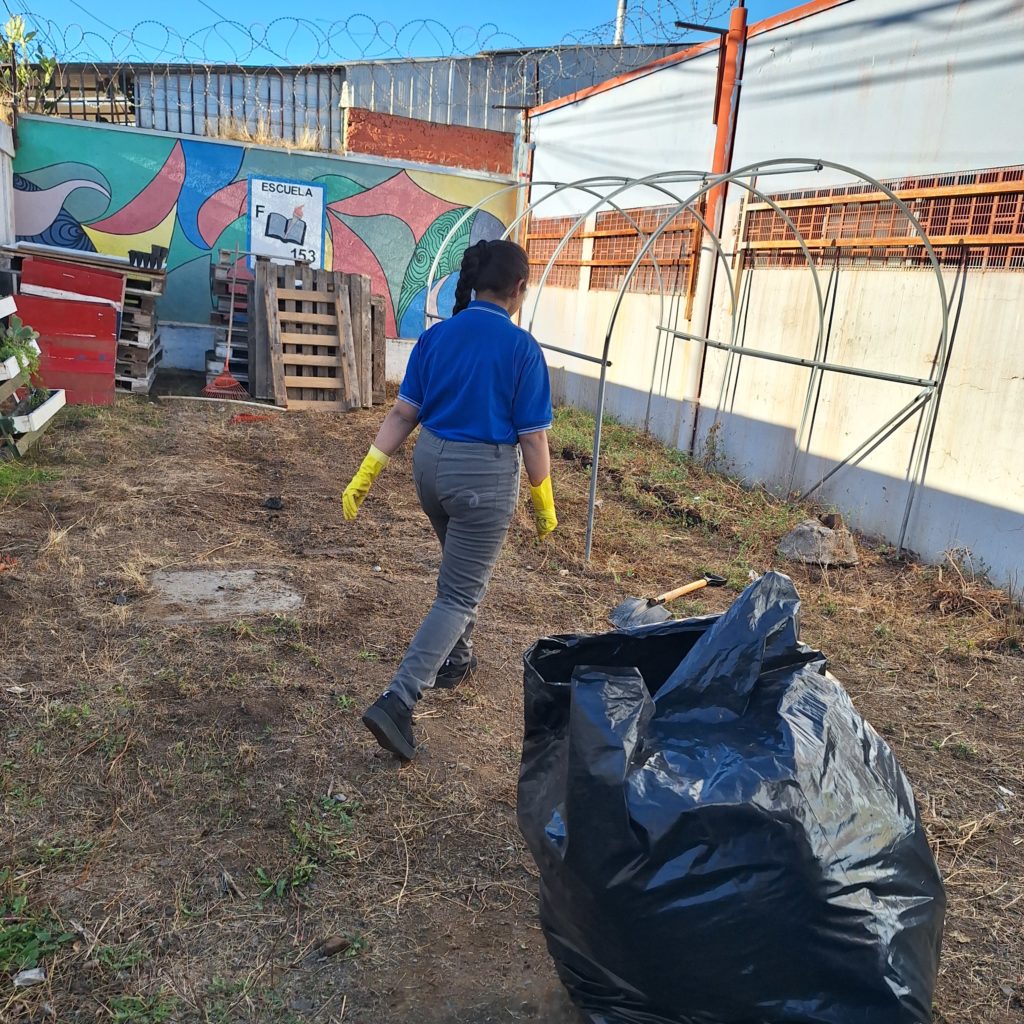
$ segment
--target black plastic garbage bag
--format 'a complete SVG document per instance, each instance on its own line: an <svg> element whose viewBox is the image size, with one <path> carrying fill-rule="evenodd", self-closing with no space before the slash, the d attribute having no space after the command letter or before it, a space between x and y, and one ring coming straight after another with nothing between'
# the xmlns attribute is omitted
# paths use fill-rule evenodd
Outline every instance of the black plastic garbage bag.
<svg viewBox="0 0 1024 1024"><path fill-rule="evenodd" d="M525 734L519 790L519 824L540 871L541 922L560 977L591 1024L905 1024L930 1021L945 906L944 890L917 814L911 788L888 746L858 714L844 690L826 671L826 657L798 642L798 594L789 578L772 572L750 586L726 614L594 636L548 638L535 645L525 657Z"/></svg>

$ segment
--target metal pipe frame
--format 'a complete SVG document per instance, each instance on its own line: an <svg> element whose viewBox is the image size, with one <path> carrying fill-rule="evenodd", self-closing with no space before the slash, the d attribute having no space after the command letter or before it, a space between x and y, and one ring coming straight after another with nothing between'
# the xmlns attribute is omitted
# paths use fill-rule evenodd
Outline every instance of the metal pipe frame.
<svg viewBox="0 0 1024 1024"><path fill-rule="evenodd" d="M798 500L805 500L836 474L848 465L857 465L887 439L927 403L933 401L936 392L934 388L925 388L894 415L887 422L836 465L816 483L798 496Z"/></svg>
<svg viewBox="0 0 1024 1024"><path fill-rule="evenodd" d="M443 239L433 262L427 283L428 297L443 250L465 222L476 212L493 199L514 190L540 185L552 189L527 205L505 229L501 238L508 238L536 208L563 191L576 190L595 196L598 200L580 216L559 242L546 265L537 289L528 329L532 331L543 290L558 258L577 229L595 212L608 204L624 216L642 238L646 236L632 216L613 201L614 197L634 187L638 183L623 176L603 176L579 180L570 183L540 182L522 183L505 187L484 198L464 213ZM699 210L692 203L688 208L710 240L723 267L730 286L729 294L734 318L736 309L735 286L731 267L718 237ZM601 415L595 419L594 460L591 473L586 549L586 558L589 562L592 539L601 428ZM601 358L544 343L540 343L542 348L600 365L599 386L599 408L603 410L607 370L612 364L608 358L607 343ZM672 171L670 181L707 181L707 173L699 171ZM659 321L664 319L665 297L664 279L658 261L652 257L659 286ZM680 196L658 181L642 184L679 203ZM620 186L608 196L602 196L594 188ZM660 227L658 234L681 210L675 209ZM425 302L425 319L442 319L427 312ZM653 370L651 395L653 391Z"/></svg>
<svg viewBox="0 0 1024 1024"><path fill-rule="evenodd" d="M429 313L426 308L436 271L443 251L464 223L476 212L493 199L514 190L530 188L535 184L552 186L552 190L539 199L532 202L512 221L500 237L506 240L531 211L542 203L563 191L570 189L582 191L593 196L601 196L591 185L617 184L628 179L602 176L591 179L584 179L571 183L542 182L538 183L521 183L505 187L486 197L465 212L442 240L428 276L424 314L425 327L427 319L442 320L439 315ZM612 364L608 360L545 343L540 343L542 348L586 361L601 364L606 368ZM558 249L546 267L538 291L538 301L554 261L576 229L575 226L560 242ZM659 285L660 305L659 319L664 319L664 283L659 266L655 260L655 267ZM612 203L613 207L628 221L642 238L645 234L631 215L616 204ZM529 323L532 330L533 317ZM538 307L535 303L534 316Z"/></svg>
<svg viewBox="0 0 1024 1024"><path fill-rule="evenodd" d="M617 298L610 329L606 335L601 357L589 495L584 559L588 562L591 556L604 404L606 399L608 358L612 327L623 299L625 289L643 258L675 217L684 210L688 210L701 224L711 238L728 276L734 322L736 311L734 279L717 233L712 230L694 203L718 184L717 178L710 182L705 171L680 170L637 179L624 179L622 184L579 216L555 248L543 273L537 289L528 329L532 331L544 287L559 256L576 230L595 212L606 204L621 210L612 200L622 193L638 187L647 187L677 200L677 205L648 238L627 273ZM678 195L664 187L663 181L674 182L705 181L704 187L687 200L680 200ZM556 188L528 206L506 231L506 237L535 207L564 189ZM664 284L658 263L651 257L655 264L660 290L661 320L664 314ZM786 213L767 196L745 185L764 201L771 205L793 226ZM808 260L814 278L824 319L820 288L813 262ZM633 221L639 235L644 234Z"/></svg>
<svg viewBox="0 0 1024 1024"><path fill-rule="evenodd" d="M940 341L933 365L933 375L937 367L946 367L949 342L949 303L938 257L921 223L904 201L890 188L877 179L848 165L821 159L804 162L804 170L827 168L840 171L866 182L887 196L907 218L927 253L934 272L939 293L941 317ZM933 436L938 402L921 403L923 429L916 433L908 471L909 488L897 546L902 550L905 543L917 490L923 486L929 443L921 439ZM803 445L807 418L817 375L828 369L819 358L824 326L824 311L820 304L820 288L819 284L819 329L814 361L807 364L812 368L801 422L795 445L794 462ZM785 158L740 168L733 175L756 174L765 167L798 164L800 159ZM789 218L785 217L810 266L813 271L813 261L802 235ZM941 389L945 373L944 369L929 382L931 387ZM872 371L859 371L856 376L877 377ZM628 282L628 276L620 292L620 301ZM908 379L896 383L914 383ZM613 321L618 312L617 306L613 313Z"/></svg>
<svg viewBox="0 0 1024 1024"><path fill-rule="evenodd" d="M503 187L484 197L472 206L467 208L445 236L438 248L431 266L426 283L427 299L433 285L442 255L451 240L465 223L487 204L511 192L538 187L550 187L559 191L569 187L569 184L555 181L518 182ZM596 176L592 178L580 179L572 185L600 187L601 183L618 184L622 178L604 176ZM425 328L427 319L440 320L445 318L425 312ZM518 216L513 224L518 224L523 217ZM506 232L502 237L508 237Z"/></svg>
<svg viewBox="0 0 1024 1024"><path fill-rule="evenodd" d="M931 378L918 378L878 371L874 371L852 366L794 356L727 343L682 331L659 328L667 333L682 339L696 341L717 350L736 353L751 357L810 369L863 377L876 380L900 384L930 388L936 388L938 381Z"/></svg>

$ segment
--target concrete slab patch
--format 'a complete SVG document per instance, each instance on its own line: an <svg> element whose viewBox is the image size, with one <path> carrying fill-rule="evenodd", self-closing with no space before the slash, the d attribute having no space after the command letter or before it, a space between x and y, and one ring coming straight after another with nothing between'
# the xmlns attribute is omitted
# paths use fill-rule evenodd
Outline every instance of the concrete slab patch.
<svg viewBox="0 0 1024 1024"><path fill-rule="evenodd" d="M159 570L151 578L157 613L168 622L179 622L199 618L206 620L234 619L249 616L289 612L301 607L304 601L303 595L275 573L264 570Z"/></svg>

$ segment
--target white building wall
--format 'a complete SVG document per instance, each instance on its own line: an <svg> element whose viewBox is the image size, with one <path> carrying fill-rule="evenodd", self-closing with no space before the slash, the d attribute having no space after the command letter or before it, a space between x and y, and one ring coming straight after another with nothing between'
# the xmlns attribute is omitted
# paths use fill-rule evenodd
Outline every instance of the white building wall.
<svg viewBox="0 0 1024 1024"><path fill-rule="evenodd" d="M668 65L617 87L531 119L531 135L535 145L532 180L566 182L602 175L636 178L668 170L703 172L710 162L716 134L712 120L717 69L717 48L684 62ZM609 355L607 413L626 422L648 427L665 441L673 444L692 422L700 364L699 353L691 347L675 343L657 331L663 311L659 295L627 294L612 337ZM541 298L533 328L540 340L600 357L617 293L589 290L586 267L580 289L546 287ZM547 352L557 399L594 407L600 365ZM570 189L546 199L552 190L541 185L532 189L531 200L543 200L536 210L537 218L579 216L593 207L594 196ZM673 197L655 189L636 187L614 195L614 202L624 208L670 205ZM667 184L668 191L685 198L697 190L699 182ZM683 330L693 326L679 316L672 321ZM617 190L610 186L602 190L609 195ZM711 257L703 256L704 271Z"/></svg>

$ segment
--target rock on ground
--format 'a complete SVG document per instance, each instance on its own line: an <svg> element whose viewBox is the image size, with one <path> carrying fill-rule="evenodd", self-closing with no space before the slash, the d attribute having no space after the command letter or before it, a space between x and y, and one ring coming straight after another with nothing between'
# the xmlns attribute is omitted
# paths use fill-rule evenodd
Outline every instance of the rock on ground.
<svg viewBox="0 0 1024 1024"><path fill-rule="evenodd" d="M849 567L859 563L859 558L851 532L839 522L834 529L817 520L805 520L784 537L779 546L779 554L788 560L811 565Z"/></svg>

